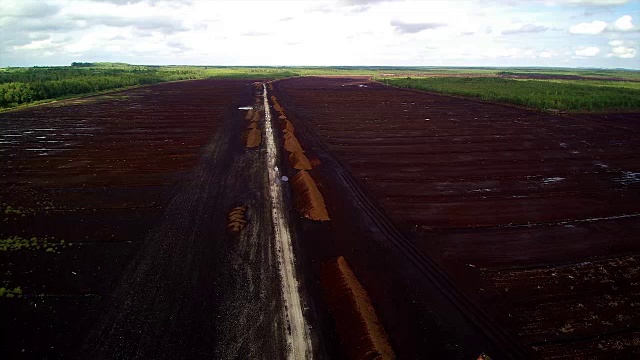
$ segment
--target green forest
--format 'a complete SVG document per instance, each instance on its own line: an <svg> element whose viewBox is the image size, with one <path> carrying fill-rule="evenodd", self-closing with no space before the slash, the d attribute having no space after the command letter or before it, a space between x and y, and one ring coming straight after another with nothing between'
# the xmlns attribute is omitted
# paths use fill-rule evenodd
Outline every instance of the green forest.
<svg viewBox="0 0 640 360"><path fill-rule="evenodd" d="M388 85L453 95L469 97L490 101L506 103L545 110L586 111L601 111L636 110L640 109L640 82L623 81L565 80L521 80L487 77L425 77L421 78L383 78L378 80Z"/></svg>
<svg viewBox="0 0 640 360"><path fill-rule="evenodd" d="M175 66L138 66L125 64L97 63L74 63L69 67L50 67L10 68L0 69L0 108L10 108L29 103L52 99L57 99L140 85L146 85L169 81L207 78L212 77L250 78L266 78L270 79L293 76L293 72L277 68L222 68Z"/></svg>

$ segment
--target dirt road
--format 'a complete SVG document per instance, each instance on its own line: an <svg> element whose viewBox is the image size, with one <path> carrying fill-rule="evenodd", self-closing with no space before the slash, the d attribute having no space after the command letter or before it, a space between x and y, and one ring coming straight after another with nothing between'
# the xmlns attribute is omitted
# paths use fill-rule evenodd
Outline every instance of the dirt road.
<svg viewBox="0 0 640 360"><path fill-rule="evenodd" d="M308 326L302 311L303 304L299 291L298 281L296 277L296 264L287 216L287 210L283 201L282 186L280 178L278 149L276 145L276 133L273 128L272 119L266 85L263 85L263 103L265 111L266 150L268 179L268 186L271 211L271 220L274 231L275 241L282 291L284 306L283 310L288 328L286 333L287 359L304 359L311 358L312 348L308 330Z"/></svg>

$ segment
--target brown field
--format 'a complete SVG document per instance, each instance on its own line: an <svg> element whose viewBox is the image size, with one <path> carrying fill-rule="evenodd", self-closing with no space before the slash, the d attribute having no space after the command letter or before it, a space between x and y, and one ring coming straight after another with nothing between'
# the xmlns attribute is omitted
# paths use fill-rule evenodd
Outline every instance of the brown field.
<svg viewBox="0 0 640 360"><path fill-rule="evenodd" d="M387 358L475 359L483 352L495 358L633 358L640 356L640 183L640 125L637 114L555 115L513 107L386 87L363 77L306 77L267 83L276 140L282 186L305 318L308 323L315 358L383 355ZM157 85L0 114L0 237L0 280L5 289L21 288L0 299L4 355L10 358L284 358L288 325L284 319L267 177L266 127L261 85L248 80L200 80Z"/></svg>
<svg viewBox="0 0 640 360"><path fill-rule="evenodd" d="M628 357L640 351L640 244L637 240L640 229L640 125L637 114L622 115L558 116L506 106L390 88L372 82L362 88L362 79L332 78L300 78L278 82L275 86L277 96L298 131L304 126L324 143L328 149L364 186L412 243L424 254L444 268L458 286L523 347L542 357ZM300 138L308 149L313 140ZM329 196L327 203L331 215L332 200Z"/></svg>
<svg viewBox="0 0 640 360"><path fill-rule="evenodd" d="M0 174L0 195L2 206L0 233L2 239L14 236L29 239L50 237L49 246L56 251L46 252L44 244L40 250L0 251L0 279L7 288L22 287L22 299L0 298L4 356L37 358L62 356L78 348L87 332L97 320L100 302L109 296L145 237L158 222L175 188L195 166L222 124L231 122L234 107L251 104L250 81L200 81L165 84L0 114L0 163L3 170ZM8 207L19 209L16 213L5 211ZM238 135L237 144L244 147Z"/></svg>

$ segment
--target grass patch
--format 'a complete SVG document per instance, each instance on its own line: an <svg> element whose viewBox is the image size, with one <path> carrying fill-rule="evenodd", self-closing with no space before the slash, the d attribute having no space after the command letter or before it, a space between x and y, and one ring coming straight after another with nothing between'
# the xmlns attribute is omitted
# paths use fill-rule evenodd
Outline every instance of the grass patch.
<svg viewBox="0 0 640 360"><path fill-rule="evenodd" d="M0 297L14 298L15 297L21 298L23 294L21 287L17 286L19 287L11 288L0 287Z"/></svg>
<svg viewBox="0 0 640 360"><path fill-rule="evenodd" d="M493 78L429 77L422 78L383 78L378 80L388 85L400 87L475 98L490 101L517 105L545 110L584 111L636 111L640 109L640 84L625 82L611 82L584 80L524 80Z"/></svg>
<svg viewBox="0 0 640 360"><path fill-rule="evenodd" d="M0 251L4 252L8 252L24 250L42 250L46 252L59 252L59 250L71 246L70 242L68 245L64 240L57 240L54 238L46 236L42 238L33 237L29 239L18 236L11 236L6 238L0 239Z"/></svg>

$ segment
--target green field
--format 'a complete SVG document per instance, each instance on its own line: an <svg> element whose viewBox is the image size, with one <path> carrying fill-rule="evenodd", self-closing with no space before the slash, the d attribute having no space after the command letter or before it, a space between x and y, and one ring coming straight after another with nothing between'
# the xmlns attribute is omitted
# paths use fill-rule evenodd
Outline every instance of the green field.
<svg viewBox="0 0 640 360"><path fill-rule="evenodd" d="M640 110L640 82L620 81L585 80L538 80L508 79L493 77L424 77L420 78L381 78L380 81L388 85L453 95L470 97L488 101L505 103L545 110L582 111L633 111Z"/></svg>
<svg viewBox="0 0 640 360"><path fill-rule="evenodd" d="M211 78L237 78L267 80L297 76L321 75L370 76L390 85L456 95L466 96L542 109L591 111L640 109L640 82L631 82L640 79L640 71L622 70L545 68L439 67L385 67L373 66L351 67L232 67L210 66L147 66L118 63L73 63L72 66L19 68L0 68L0 111L54 100L93 94L111 90L170 81ZM540 74L580 76L592 78L588 80L542 80L504 79L497 76L523 76ZM609 81L604 78L626 79L631 81Z"/></svg>

